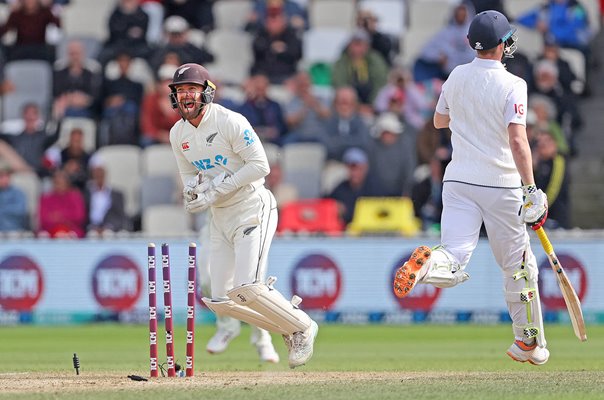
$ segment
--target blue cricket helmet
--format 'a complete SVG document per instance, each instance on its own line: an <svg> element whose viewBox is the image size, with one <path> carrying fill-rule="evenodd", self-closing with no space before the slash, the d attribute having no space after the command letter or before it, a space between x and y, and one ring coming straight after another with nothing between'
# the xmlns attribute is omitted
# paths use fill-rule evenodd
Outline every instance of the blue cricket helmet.
<svg viewBox="0 0 604 400"><path fill-rule="evenodd" d="M496 47L501 43L505 43L505 55L510 57L516 49L516 38L515 36L516 28L510 24L508 20L504 15L497 11L489 10L477 14L471 22L467 36L471 47L476 50L488 50Z"/></svg>

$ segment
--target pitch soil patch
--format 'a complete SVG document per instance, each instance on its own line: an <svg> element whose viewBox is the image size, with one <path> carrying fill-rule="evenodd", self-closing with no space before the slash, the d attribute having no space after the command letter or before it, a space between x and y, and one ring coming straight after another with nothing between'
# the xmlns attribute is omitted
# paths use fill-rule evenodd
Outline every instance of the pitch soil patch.
<svg viewBox="0 0 604 400"><path fill-rule="evenodd" d="M359 383L363 381L372 382L419 380L450 379L456 376L464 376L468 378L469 373L416 372L321 372L287 371L255 372L247 371L243 372L206 372L198 373L192 378L160 378L139 382L127 378L128 372L122 374L97 372L88 372L77 375L62 372L52 373L45 372L27 373L0 373L0 393L40 393L86 391L129 390L153 390L160 387L165 388L171 387L185 389L206 388L247 387L273 385L299 385L313 383L346 384L354 382Z"/></svg>

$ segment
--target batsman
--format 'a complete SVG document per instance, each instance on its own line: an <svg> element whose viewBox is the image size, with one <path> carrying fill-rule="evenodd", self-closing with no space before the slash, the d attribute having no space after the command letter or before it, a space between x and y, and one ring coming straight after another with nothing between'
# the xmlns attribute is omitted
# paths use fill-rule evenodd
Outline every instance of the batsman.
<svg viewBox="0 0 604 400"><path fill-rule="evenodd" d="M489 10L476 15L470 25L467 37L471 46L478 53L473 61L455 68L445 82L436 107L434 122L436 128L450 128L452 132L452 159L446 169L443 179L443 208L441 220L441 244L433 249L423 246L417 248L406 263L395 272L394 291L398 297L406 297L418 282L430 284L442 288L452 287L469 279L465 269L478 242L481 225L485 226L490 246L504 277L503 293L513 325L514 340L506 353L514 360L539 365L545 364L548 359L538 287L538 269L536 259L531 249L526 224L537 230L547 218L547 199L545 194L535 186L531 153L526 131L527 85L524 80L508 72L502 62L504 57L511 57L516 49L515 29L500 12Z"/></svg>

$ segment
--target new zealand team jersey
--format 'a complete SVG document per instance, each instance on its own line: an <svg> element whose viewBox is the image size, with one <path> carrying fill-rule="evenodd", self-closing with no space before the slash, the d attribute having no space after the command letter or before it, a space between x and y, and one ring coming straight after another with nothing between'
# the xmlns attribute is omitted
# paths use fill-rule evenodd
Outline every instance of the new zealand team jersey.
<svg viewBox="0 0 604 400"><path fill-rule="evenodd" d="M214 204L213 207L226 207L237 203L245 199L253 191L264 183L264 177L269 173L269 166L264 149L259 139L249 122L240 114L227 109L217 104L211 103L206 106L206 112L197 128L187 121L181 119L173 127L170 132L170 141L184 185L201 172L205 179L212 179L224 171L228 176L218 187L219 193L229 193L219 198Z"/></svg>

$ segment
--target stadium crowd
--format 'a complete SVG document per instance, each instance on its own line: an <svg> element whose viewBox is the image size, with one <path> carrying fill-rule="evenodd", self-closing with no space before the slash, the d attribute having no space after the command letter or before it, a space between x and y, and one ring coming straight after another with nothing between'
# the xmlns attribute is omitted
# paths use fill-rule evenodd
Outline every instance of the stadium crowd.
<svg viewBox="0 0 604 400"><path fill-rule="evenodd" d="M145 231L145 211L162 203L182 208L178 176L162 160L151 158L159 147L169 147L169 130L180 117L170 104L168 85L178 65L192 61L208 67L218 88L215 101L246 116L264 143L272 170L266 184L276 195L280 208L297 201L325 198L336 199L336 211L344 226L353 220L356 201L361 197L397 197L410 199L424 230L439 229L441 178L451 154L450 131L433 127L432 116L444 80L456 66L471 61L475 55L466 38L470 21L477 12L494 8L540 39L535 46L519 40L519 51L505 63L508 70L526 80L529 88L527 124L534 155L537 186L546 189L550 204L548 228L571 228L568 160L577 155L577 141L583 125L580 103L590 95L590 74L599 60L589 47L598 29L580 0L550 0L512 16L507 11L505 0L442 1L448 18L421 43L414 43L418 54L405 54L412 47L405 38L423 23L409 19L399 33L381 28L382 19L370 0L339 2L353 5L354 23L340 34L339 41L315 40L322 27L314 26L311 9L323 0L236 0L249 5L241 26L222 27L213 13L217 5L231 0L117 0L105 22L105 37L81 37L62 28L62 18L75 0L6 0L1 25L0 92L3 98L0 131L0 232L51 237L82 237L117 232ZM212 38L226 31L246 40L211 46ZM332 46L339 45L336 53L324 58L309 56L319 45ZM239 49L243 42L252 58L224 58L231 46ZM137 163L133 169L111 156L120 150ZM415 2L400 0L403 7L406 16ZM243 77L230 71L244 65ZM142 166L147 158L152 167Z"/></svg>

